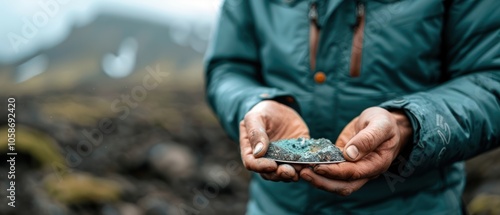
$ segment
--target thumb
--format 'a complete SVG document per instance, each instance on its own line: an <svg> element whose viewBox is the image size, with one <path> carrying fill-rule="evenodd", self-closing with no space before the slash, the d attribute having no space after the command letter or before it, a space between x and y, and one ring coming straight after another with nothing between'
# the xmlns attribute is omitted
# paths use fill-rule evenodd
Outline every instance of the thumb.
<svg viewBox="0 0 500 215"><path fill-rule="evenodd" d="M264 121L260 115L247 115L244 120L246 130L248 134L250 144L253 150L254 157L260 157L264 156L267 151L267 149L269 145L269 139L267 134L266 133L266 129Z"/></svg>
<svg viewBox="0 0 500 215"><path fill-rule="evenodd" d="M373 151L378 147L385 141L389 139L388 134L390 132L386 132L385 129L381 129L380 127L373 123L369 123L368 126L356 134L346 145L344 149L344 155L345 159L351 161L355 161L359 160L369 153Z"/></svg>

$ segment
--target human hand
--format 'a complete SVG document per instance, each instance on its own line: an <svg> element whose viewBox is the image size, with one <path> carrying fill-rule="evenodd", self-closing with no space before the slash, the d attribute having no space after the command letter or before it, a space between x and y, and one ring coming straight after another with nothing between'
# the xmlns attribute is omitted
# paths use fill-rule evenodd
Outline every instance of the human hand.
<svg viewBox="0 0 500 215"><path fill-rule="evenodd" d="M269 146L269 142L281 139L298 138L300 137L309 138L309 130L302 118L292 108L272 100L267 100L259 103L252 108L246 115L244 119L240 123L240 150L244 166L249 170L259 173L265 179L275 181L299 181L299 173L303 166L301 165L278 164L273 160L266 158L262 158L266 153Z"/></svg>
<svg viewBox="0 0 500 215"><path fill-rule="evenodd" d="M407 142L409 142L412 135L412 130L411 123L403 111L390 112L380 107L373 107L367 109L349 123L343 130L336 141L336 145L343 151L346 162L335 164L324 164L315 166L312 170L308 168L302 169L300 173L301 178L311 183L316 187L331 192L346 196L359 189L369 180L377 177L388 169L393 161Z"/></svg>

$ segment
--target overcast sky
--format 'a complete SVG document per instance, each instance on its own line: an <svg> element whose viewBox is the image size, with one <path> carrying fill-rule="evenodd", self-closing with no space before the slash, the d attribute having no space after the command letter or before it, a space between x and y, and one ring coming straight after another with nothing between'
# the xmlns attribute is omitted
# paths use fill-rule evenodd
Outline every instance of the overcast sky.
<svg viewBox="0 0 500 215"><path fill-rule="evenodd" d="M119 14L180 28L187 26L211 26L215 20L221 0L102 0L17 0L15 1L0 1L0 63L15 63L21 59L32 54L38 50L53 47L62 41L68 36L73 25L80 26L88 24L100 13Z"/></svg>

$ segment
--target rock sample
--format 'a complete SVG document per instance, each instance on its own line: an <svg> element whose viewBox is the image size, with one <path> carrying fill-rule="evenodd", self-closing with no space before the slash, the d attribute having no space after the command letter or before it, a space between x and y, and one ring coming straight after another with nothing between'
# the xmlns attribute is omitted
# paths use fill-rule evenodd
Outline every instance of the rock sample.
<svg viewBox="0 0 500 215"><path fill-rule="evenodd" d="M322 138L318 139L312 139L298 138L296 139L287 139L271 142L266 154L264 157L273 159L278 161L291 162L301 163L330 162L341 162L346 160L343 157L342 151L331 142L327 139Z"/></svg>

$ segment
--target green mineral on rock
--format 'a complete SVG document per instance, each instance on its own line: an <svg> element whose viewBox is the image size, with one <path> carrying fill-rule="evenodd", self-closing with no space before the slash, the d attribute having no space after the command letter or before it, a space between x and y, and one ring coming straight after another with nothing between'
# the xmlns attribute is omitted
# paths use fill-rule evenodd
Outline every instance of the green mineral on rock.
<svg viewBox="0 0 500 215"><path fill-rule="evenodd" d="M343 155L341 150L333 144L330 140L322 138L318 139L312 139L298 138L296 139L287 139L271 142L266 154L264 157L282 161L307 162L323 162L340 161L344 161Z"/></svg>

